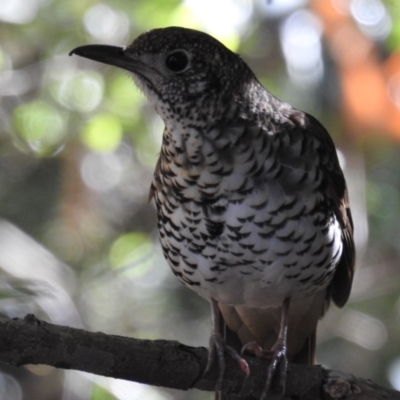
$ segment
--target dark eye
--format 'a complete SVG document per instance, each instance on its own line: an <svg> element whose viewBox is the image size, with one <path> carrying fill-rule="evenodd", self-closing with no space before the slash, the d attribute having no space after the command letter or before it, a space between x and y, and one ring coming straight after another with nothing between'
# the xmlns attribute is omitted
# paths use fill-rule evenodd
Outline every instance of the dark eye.
<svg viewBox="0 0 400 400"><path fill-rule="evenodd" d="M185 70L189 63L189 59L187 54L183 51L179 50L168 55L166 59L166 64L167 68L173 72L181 72Z"/></svg>

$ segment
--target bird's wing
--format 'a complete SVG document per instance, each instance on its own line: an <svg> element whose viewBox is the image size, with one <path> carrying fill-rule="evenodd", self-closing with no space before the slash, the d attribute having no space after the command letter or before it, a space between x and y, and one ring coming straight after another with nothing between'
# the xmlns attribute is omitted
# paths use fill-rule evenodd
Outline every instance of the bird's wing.
<svg viewBox="0 0 400 400"><path fill-rule="evenodd" d="M321 296L325 296L325 303L327 307L331 298L337 306L342 307L346 302L350 293L354 272L354 265L355 255L353 237L353 225L345 180L339 163L334 144L325 128L314 118L302 112L296 110L292 110L287 113L287 122L280 125L273 131L273 135L284 135L286 141L277 138L276 156L285 167L285 171L280 176L280 181L286 194L292 190L296 191L303 183L299 180L296 185L291 178L309 173L311 175L313 169L317 168L315 176L320 175L322 179L316 179L320 183L317 189L321 191L328 204L329 209L333 211L340 225L342 233L343 251L332 280L326 293L321 292ZM311 328L303 335L305 339L303 347L293 355L293 361L300 363L313 363L315 358L315 330L318 321L323 315L327 308L320 305L316 299L316 306L306 311L306 316L309 320ZM231 326L232 330L226 328L225 333L227 343L237 347L235 334L243 333L246 326L245 320L248 315L237 307L231 307L220 304L220 308L225 321ZM266 325L268 321L268 310L252 310L263 314L259 316ZM250 339L242 340L246 335L241 334L241 343L246 342ZM252 129L247 125L247 131Z"/></svg>
<svg viewBox="0 0 400 400"><path fill-rule="evenodd" d="M353 237L353 222L349 204L348 193L345 180L338 159L334 143L325 128L312 116L305 114L304 127L306 134L312 135L320 144L317 148L320 161L320 167L325 181L323 189L327 198L330 199L331 205L338 220L342 230L343 250L341 258L337 266L335 274L330 284L328 293L335 304L339 307L343 307L349 298L354 274L355 258L355 247Z"/></svg>

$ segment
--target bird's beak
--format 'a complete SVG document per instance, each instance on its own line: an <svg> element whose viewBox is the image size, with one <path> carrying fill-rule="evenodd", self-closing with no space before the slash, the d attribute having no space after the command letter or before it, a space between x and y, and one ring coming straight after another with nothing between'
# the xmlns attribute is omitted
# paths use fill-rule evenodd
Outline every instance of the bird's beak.
<svg viewBox="0 0 400 400"><path fill-rule="evenodd" d="M134 72L135 66L134 60L126 54L126 48L106 45L84 45L76 48L69 53L70 56L74 54L82 57L110 65L120 67L120 68Z"/></svg>

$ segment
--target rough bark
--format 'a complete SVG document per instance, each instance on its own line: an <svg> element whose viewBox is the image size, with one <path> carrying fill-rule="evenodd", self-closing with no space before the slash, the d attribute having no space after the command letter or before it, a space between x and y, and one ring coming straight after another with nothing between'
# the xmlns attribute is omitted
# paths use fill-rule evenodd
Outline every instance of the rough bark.
<svg viewBox="0 0 400 400"><path fill-rule="evenodd" d="M203 377L203 373L207 359L207 349L186 346L178 342L159 340L141 340L55 325L39 320L33 315L28 315L23 319L0 319L0 361L15 366L30 364L44 364L64 369L74 369L110 377L124 379L153 385L185 390L194 388L209 391L214 390L217 374L216 365ZM322 400L339 399L357 400L400 399L400 393L380 386L368 380L337 372L326 370L319 366L302 366L291 364L289 368L285 396L274 395L268 399ZM234 361L226 357L227 364L223 391L231 394L242 392L242 398L256 399L265 381L268 361L256 359L252 357L247 357L252 373L244 383L244 377Z"/></svg>

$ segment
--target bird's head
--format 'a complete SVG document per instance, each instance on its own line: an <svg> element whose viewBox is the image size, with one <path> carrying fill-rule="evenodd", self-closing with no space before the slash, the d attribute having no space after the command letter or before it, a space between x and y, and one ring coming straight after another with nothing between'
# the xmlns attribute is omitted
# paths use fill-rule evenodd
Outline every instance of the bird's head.
<svg viewBox="0 0 400 400"><path fill-rule="evenodd" d="M74 54L103 63L119 67L132 73L135 82L144 93L164 120L189 118L199 120L218 118L214 110L221 110L234 100L233 96L240 96L240 87L245 85L246 81L251 81L254 76L250 70L240 57L233 53L217 40L205 33L189 29L174 27L152 30L141 35L126 48L103 45L89 45L76 48L70 54ZM192 115L194 109L198 115Z"/></svg>

